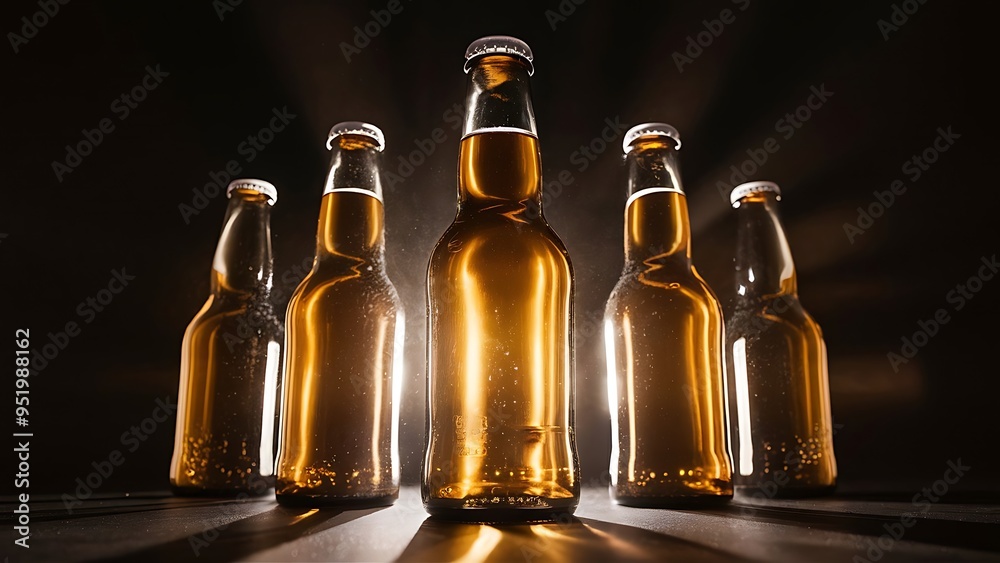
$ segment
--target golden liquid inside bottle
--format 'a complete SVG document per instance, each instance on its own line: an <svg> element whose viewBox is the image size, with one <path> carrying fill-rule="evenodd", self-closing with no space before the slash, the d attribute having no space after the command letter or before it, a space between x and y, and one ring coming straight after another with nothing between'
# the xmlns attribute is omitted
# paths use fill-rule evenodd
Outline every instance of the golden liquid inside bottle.
<svg viewBox="0 0 1000 563"><path fill-rule="evenodd" d="M540 195L540 165L537 139L526 134L503 132L474 134L461 142L459 179L460 211L431 254L428 277L429 353L428 446L423 478L424 506L434 516L483 521L542 520L573 511L579 498L578 463L573 432L573 273L564 245L536 210Z"/></svg>
<svg viewBox="0 0 1000 563"><path fill-rule="evenodd" d="M705 504L728 501L732 496L731 468L727 447L722 349L724 324L721 307L715 295L690 263L688 215L686 197L678 192L647 193L633 200L626 211L626 267L608 302L605 317L605 328L612 427L612 494L618 503L639 506L673 506Z"/></svg>
<svg viewBox="0 0 1000 563"><path fill-rule="evenodd" d="M833 492L837 474L833 446L826 350L820 327L803 308L797 297L797 281L789 249L776 214L776 201L770 193L757 193L743 198L740 211L747 222L741 235L758 239L747 243L743 266L754 271L754 280L737 301L727 332L732 388L730 395L736 406L733 442L739 469L736 479L737 489L771 498L811 496Z"/></svg>
<svg viewBox="0 0 1000 563"><path fill-rule="evenodd" d="M323 196L321 205L319 247L313 269L297 287L289 303L286 321L287 353L276 491L278 502L289 505L387 505L397 498L399 485L398 416L404 324L401 303L384 270L383 204L377 198L360 193L333 191Z"/></svg>
<svg viewBox="0 0 1000 563"><path fill-rule="evenodd" d="M243 493L263 494L273 486L273 449L277 416L277 387L280 370L283 333L281 320L275 313L269 299L271 266L266 197L256 192L237 189L230 204L223 233L213 266L213 293L188 326L183 339L178 407L178 422L169 480L177 494L228 495Z"/></svg>

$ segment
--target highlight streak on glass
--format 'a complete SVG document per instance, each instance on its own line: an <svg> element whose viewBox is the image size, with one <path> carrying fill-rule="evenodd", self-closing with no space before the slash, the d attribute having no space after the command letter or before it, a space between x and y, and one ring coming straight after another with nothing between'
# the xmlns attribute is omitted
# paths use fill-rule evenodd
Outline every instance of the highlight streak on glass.
<svg viewBox="0 0 1000 563"><path fill-rule="evenodd" d="M298 428L298 444L308 444L310 440L309 429L310 429L309 420L317 406L314 393L317 388L318 375L314 367L316 363L315 359L319 353L318 342L313 339L305 339L306 348L303 355L306 360L303 364L304 370L300 389L301 397L298 408L292 408L291 403L288 409L295 413L298 421L292 428ZM305 304L304 317L314 326L323 321L318 316L319 302L310 298ZM299 481L307 465L306 457L307 452L304 448L299 448L293 467ZM291 390L289 385L286 389Z"/></svg>
<svg viewBox="0 0 1000 563"><path fill-rule="evenodd" d="M723 377L722 390L724 401L723 406L723 410L725 418L725 428L728 429L732 428L730 407L729 388L730 375L728 374L727 349L725 341L725 329L720 333L719 344L719 348L722 354L722 369ZM723 438L725 446L726 454L729 460L734 460L732 449L731 438L727 432Z"/></svg>
<svg viewBox="0 0 1000 563"><path fill-rule="evenodd" d="M399 435L399 425L401 400L404 372L405 319L405 312L401 308L396 315L393 345L392 383L391 430L390 429L391 441L392 477L394 482L398 482L400 478Z"/></svg>
<svg viewBox="0 0 1000 563"><path fill-rule="evenodd" d="M542 346L536 344L531 347L530 396L530 408L527 422L529 427L534 429L544 426L546 418L545 413L548 406L545 392L546 374L552 367L546 365ZM535 260L535 287L531 297L530 313L531 317L530 335L532 343L540 343L544 341L545 331L548 326L546 315L547 306L545 302L547 281L545 263L540 260ZM542 459L543 451L539 444L531 444L528 456L528 466L532 472L532 481L541 481Z"/></svg>
<svg viewBox="0 0 1000 563"><path fill-rule="evenodd" d="M481 449L486 446L485 436L479 434L483 441L479 445L469 439L473 434L473 424L478 425L486 410L485 405L486 395L483 386L483 364L482 351L486 345L486 334L485 319L480 315L484 305L480 297L480 291L471 266L467 261L463 261L459 268L461 279L460 296L468 330L464 355L463 375L465 394L462 404L462 413L465 431L461 445L466 454L481 454ZM468 495L474 486L482 468L483 455L460 455L462 472L460 476L463 497Z"/></svg>
<svg viewBox="0 0 1000 563"><path fill-rule="evenodd" d="M739 438L740 446L739 459L740 475L753 475L753 445L751 425L748 376L746 362L746 343L745 338L740 338L733 343L733 362L735 374L736 397L738 406L737 411L739 423Z"/></svg>
<svg viewBox="0 0 1000 563"><path fill-rule="evenodd" d="M636 399L634 384L635 377L633 367L635 363L630 316L626 312L623 316L623 331L625 338L626 366L626 388L629 417L629 453L628 476L629 482L635 482L635 466L637 451Z"/></svg>
<svg viewBox="0 0 1000 563"><path fill-rule="evenodd" d="M262 425L260 448L260 472L262 476L269 476L273 474L274 455L273 443L278 372L281 353L281 344L272 341L267 344L267 357L266 361L264 394L261 425Z"/></svg>
<svg viewBox="0 0 1000 563"><path fill-rule="evenodd" d="M606 360L608 399L611 427L612 446L609 470L611 477L611 486L617 486L620 440L618 420L619 416L617 381L617 362L615 353L614 332L614 324L609 318L604 321L604 333Z"/></svg>
<svg viewBox="0 0 1000 563"><path fill-rule="evenodd" d="M702 383L702 374L690 369L684 371L687 380L685 384L687 392L687 398L691 411L693 443L703 455L714 456L714 449L705 447L705 427L711 428L711 403L698 400L698 397L704 393L710 385ZM687 366L702 365L711 365L712 359L708 354L708 350L700 350L702 357L698 358L699 350L695 350L695 342L692 338L684 343L686 363ZM682 322L684 334L704 334L707 329L703 326L699 326L697 319L687 315ZM714 437L709 431L709 441ZM703 407L708 413L702 412Z"/></svg>
<svg viewBox="0 0 1000 563"><path fill-rule="evenodd" d="M571 393L575 388L574 356L570 348L565 347L563 365L568 368L567 377L562 386L563 392L562 405L573 405L575 391ZM571 417L571 409L560 409L559 405L551 404L552 412L562 412L560 422L567 431L562 434L563 438L562 451L569 452L574 451L574 425L570 425L572 419L575 424L575 419ZM573 322L570 316L561 319L553 314L553 323L561 321L563 333L571 335L570 340L575 339ZM573 304L568 294L563 297L562 310L572 311ZM551 466L558 466L559 452L552 451ZM578 481L578 473L570 472L568 479L571 486ZM553 290L552 295L553 302L559 297ZM552 480L556 479L557 475L553 473ZM552 311L557 309L553 306ZM558 369L555 365L553 369Z"/></svg>
<svg viewBox="0 0 1000 563"><path fill-rule="evenodd" d="M381 473L382 469L381 464L380 449L382 422L383 389L384 381L376 379L373 383L373 404L374 412L372 418L371 453L372 459L372 484L377 485L381 484L382 477ZM377 335L377 346L376 350L381 351L385 349L386 339L388 335L388 318L380 318L378 322ZM385 373L384 354L376 354L374 359L375 365L372 373L379 374Z"/></svg>

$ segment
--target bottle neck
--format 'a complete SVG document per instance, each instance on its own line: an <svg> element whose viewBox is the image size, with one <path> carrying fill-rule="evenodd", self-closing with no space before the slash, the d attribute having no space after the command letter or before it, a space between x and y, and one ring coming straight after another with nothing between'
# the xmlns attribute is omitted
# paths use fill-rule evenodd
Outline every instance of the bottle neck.
<svg viewBox="0 0 1000 563"><path fill-rule="evenodd" d="M736 262L736 279L738 293L743 297L759 297L768 298L776 296L797 294L797 277L789 245L777 212L777 198L772 192L758 192L742 198L738 210L738 234Z"/></svg>
<svg viewBox="0 0 1000 563"><path fill-rule="evenodd" d="M470 71L464 133L460 151L459 176L459 211L479 211L489 209L523 221L541 217L541 164L530 94L528 69L519 59L503 56L486 56L477 61Z"/></svg>
<svg viewBox="0 0 1000 563"><path fill-rule="evenodd" d="M384 210L381 200L363 193L335 190L325 194L322 199L317 240L317 261L333 258L347 258L353 261L377 265L384 264Z"/></svg>
<svg viewBox="0 0 1000 563"><path fill-rule="evenodd" d="M383 196L379 168L379 152L371 139L360 135L341 135L336 138L331 149L331 158L324 186L324 195L332 191L366 191L381 201Z"/></svg>
<svg viewBox="0 0 1000 563"><path fill-rule="evenodd" d="M512 132L537 137L537 133L530 92L530 78L527 66L517 58L496 55L483 57L477 61L469 71L468 86L463 133L463 138L486 132Z"/></svg>
<svg viewBox="0 0 1000 563"><path fill-rule="evenodd" d="M272 286L273 269L270 229L270 206L265 195L251 190L239 190L232 191L222 231L213 260L212 292L216 294L249 294L269 291Z"/></svg>
<svg viewBox="0 0 1000 563"><path fill-rule="evenodd" d="M686 198L681 184L676 151L671 139L640 140L626 156L629 179L628 184L629 199L626 207L625 230L625 251L626 261L645 261L663 259L691 262L689 213Z"/></svg>
<svg viewBox="0 0 1000 563"><path fill-rule="evenodd" d="M317 260L339 257L372 264L382 264L384 255L384 212L378 159L379 153L370 138L354 135L344 135L336 138L322 201L317 238Z"/></svg>
<svg viewBox="0 0 1000 563"><path fill-rule="evenodd" d="M459 211L479 211L489 209L526 220L541 217L541 166L537 139L520 133L494 133L479 133L462 141L460 151L459 178Z"/></svg>

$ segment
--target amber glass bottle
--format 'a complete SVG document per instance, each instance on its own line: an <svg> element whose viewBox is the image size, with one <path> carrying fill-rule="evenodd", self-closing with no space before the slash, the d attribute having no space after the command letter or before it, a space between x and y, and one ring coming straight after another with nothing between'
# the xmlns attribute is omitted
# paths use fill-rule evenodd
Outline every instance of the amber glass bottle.
<svg viewBox="0 0 1000 563"><path fill-rule="evenodd" d="M649 122L632 128L623 139L628 171L628 198L625 211L625 262L623 272L608 301L605 314L605 336L609 398L612 426L611 492L614 499L624 505L658 507L712 505L732 499L731 464L728 449L723 353L724 319L718 299L692 265L688 210L676 158L681 138L671 125Z"/></svg>
<svg viewBox="0 0 1000 563"><path fill-rule="evenodd" d="M232 182L227 189L229 202L212 266L211 295L189 325L183 337L175 442L170 471L170 482L175 493L187 495L209 495L264 494L273 486L273 454L277 408L277 387L282 358L283 324L271 305L272 263L270 228L270 210L278 196L273 184L259 180L241 179Z"/></svg>
<svg viewBox="0 0 1000 563"><path fill-rule="evenodd" d="M288 329L277 475L276 495L280 504L308 506L373 506L391 504L399 495L398 432L404 326L403 308L385 269L384 215L378 158L385 145L382 132L372 124L345 121L332 127L328 142L332 157L321 206L314 266L290 298L286 319Z"/></svg>
<svg viewBox="0 0 1000 563"><path fill-rule="evenodd" d="M731 402L735 404L732 437L738 470L735 480L738 491L774 498L811 496L829 493L835 488L837 469L834 455L826 349L819 325L803 308L798 298L796 273L787 239L778 215L779 187L772 182L749 182L736 187L730 196L738 217L738 243L736 255L736 296L732 315L727 325L727 356L730 362Z"/></svg>
<svg viewBox="0 0 1000 563"><path fill-rule="evenodd" d="M573 512L579 499L578 461L573 430L573 271L564 245L549 226L541 212L541 164L529 88L533 60L527 44L510 37L486 37L472 43L467 52L469 83L464 132L459 157L457 216L433 249L428 271L428 433L422 485L424 506L433 516L470 521L542 521Z"/></svg>

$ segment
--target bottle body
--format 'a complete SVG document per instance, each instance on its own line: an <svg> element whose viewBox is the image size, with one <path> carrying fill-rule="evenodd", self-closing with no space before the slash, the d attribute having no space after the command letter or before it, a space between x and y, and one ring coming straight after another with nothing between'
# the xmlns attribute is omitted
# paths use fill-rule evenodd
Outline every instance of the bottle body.
<svg viewBox="0 0 1000 563"><path fill-rule="evenodd" d="M622 275L607 303L605 315L605 339L608 368L609 405L612 421L611 494L619 504L658 507L710 504L729 501L733 493L726 432L725 389L723 366L724 322L719 300L691 264L687 248L687 209L685 197L679 189L650 189L631 199L626 210L626 262Z"/></svg>
<svg viewBox="0 0 1000 563"><path fill-rule="evenodd" d="M457 216L432 251L428 267L428 384L426 453L422 470L422 497L426 511L440 518L477 522L544 521L573 513L579 499L579 467L574 432L573 269L564 245L545 221L541 207L541 163L529 86L533 66L530 48L519 39L493 35L473 42L467 51L468 94L459 161Z"/></svg>
<svg viewBox="0 0 1000 563"><path fill-rule="evenodd" d="M182 347L176 435L170 473L171 486L178 495L207 495L264 494L274 485L273 462L277 407L277 389L282 359L283 324L270 302L271 265L268 205L264 196L237 190L231 199L213 266L213 293L185 331Z"/></svg>
<svg viewBox="0 0 1000 563"><path fill-rule="evenodd" d="M738 469L735 479L738 491L768 498L801 497L825 494L834 491L837 473L832 438L832 424L826 348L819 325L803 308L797 296L797 282L789 248L777 214L775 193L759 192L748 195L740 203L737 279L740 289L727 330L727 356L731 378L730 399L735 406L731 435Z"/></svg>
<svg viewBox="0 0 1000 563"><path fill-rule="evenodd" d="M321 205L315 265L292 294L286 316L286 362L277 471L276 496L280 504L304 506L375 506L391 504L399 495L398 431L404 322L403 306L384 268L384 212L375 157L382 147L350 126L339 131L335 125L330 142L337 142Z"/></svg>
<svg viewBox="0 0 1000 563"><path fill-rule="evenodd" d="M428 411L429 431L422 487L424 505L431 514L448 518L483 521L544 520L573 511L579 499L578 462L573 431L573 271L565 247L540 215L532 212L541 185L537 140L528 134L513 132L485 132L463 139L460 160L460 186L469 194L456 219L437 244L430 259L428 273Z"/></svg>

